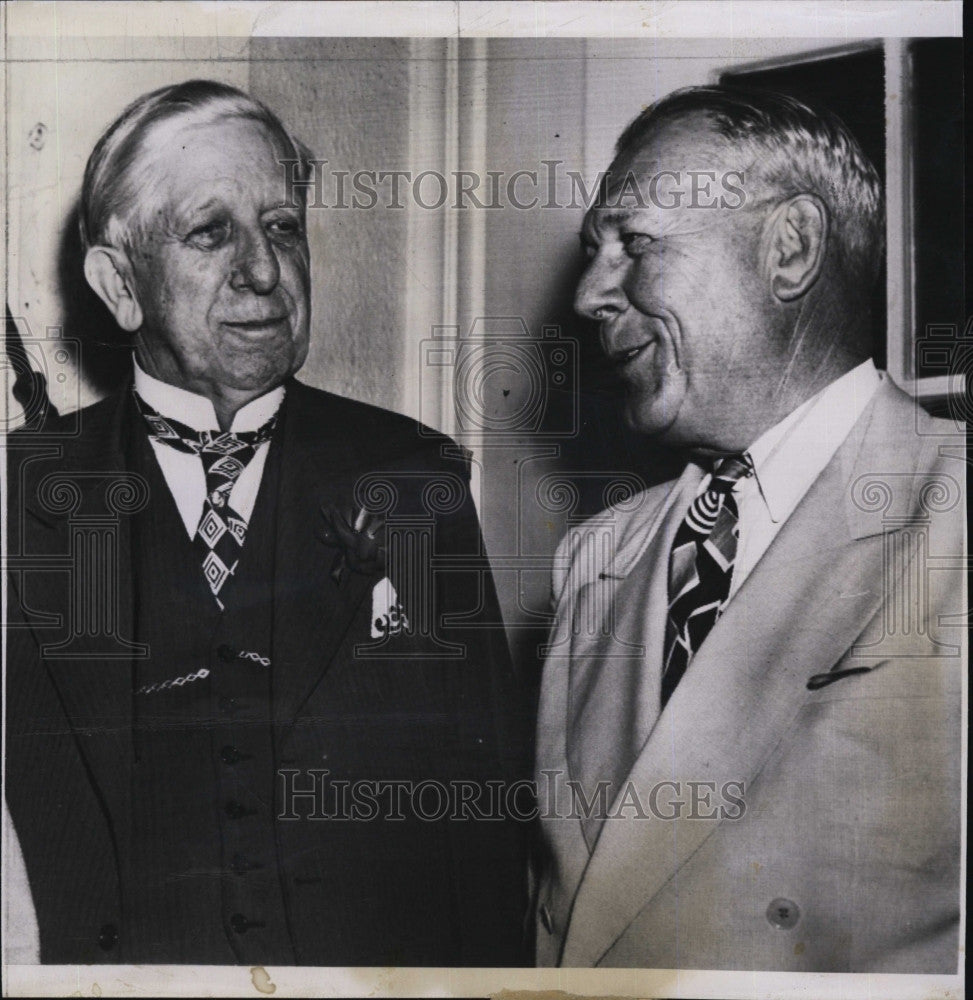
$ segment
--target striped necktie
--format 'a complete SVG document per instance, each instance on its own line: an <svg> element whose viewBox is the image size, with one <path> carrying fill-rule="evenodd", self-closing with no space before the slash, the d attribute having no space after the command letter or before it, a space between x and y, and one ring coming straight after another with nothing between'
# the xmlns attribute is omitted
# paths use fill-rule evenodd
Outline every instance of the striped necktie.
<svg viewBox="0 0 973 1000"><path fill-rule="evenodd" d="M664 707L689 664L727 604L739 535L737 506L732 491L738 480L753 475L753 466L747 456L731 456L717 463L708 488L694 500L676 534L670 554L668 586L668 615L664 651L661 702Z"/></svg>
<svg viewBox="0 0 973 1000"><path fill-rule="evenodd" d="M150 437L184 453L197 455L203 463L206 484L203 511L193 539L205 578L220 611L225 609L220 593L226 582L235 573L246 535L247 523L228 503L234 485L260 445L271 438L277 419L276 413L256 431L241 432L197 431L174 419L161 416L134 392L137 406L148 428Z"/></svg>

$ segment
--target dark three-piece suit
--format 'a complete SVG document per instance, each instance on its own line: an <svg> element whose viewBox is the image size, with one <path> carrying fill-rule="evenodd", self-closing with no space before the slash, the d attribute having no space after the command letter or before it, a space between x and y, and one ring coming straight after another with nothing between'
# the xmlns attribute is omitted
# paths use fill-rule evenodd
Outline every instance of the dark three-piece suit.
<svg viewBox="0 0 973 1000"><path fill-rule="evenodd" d="M128 388L78 413L14 433L8 438L9 532L6 795L26 862L44 962L357 965L526 965L522 944L524 901L524 828L484 795L459 813L441 802L443 793L510 786L529 764L527 711L511 667L469 488L468 462L450 442L399 416L289 381L236 574L224 590L226 611L218 611ZM380 527L393 560L370 563L328 528L338 510L365 510Z"/></svg>

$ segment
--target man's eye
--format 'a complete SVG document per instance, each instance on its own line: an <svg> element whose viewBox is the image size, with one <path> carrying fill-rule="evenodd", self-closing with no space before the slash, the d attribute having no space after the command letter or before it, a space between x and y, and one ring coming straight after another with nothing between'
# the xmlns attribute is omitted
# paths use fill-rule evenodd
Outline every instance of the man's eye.
<svg viewBox="0 0 973 1000"><path fill-rule="evenodd" d="M187 241L203 249L215 249L225 242L229 233L229 227L227 223L221 220L216 220L196 227L186 236Z"/></svg>
<svg viewBox="0 0 973 1000"><path fill-rule="evenodd" d="M635 257L639 256L646 252L653 243L656 242L653 238L643 233L637 233L628 232L620 234L620 238L625 252L630 256Z"/></svg>
<svg viewBox="0 0 973 1000"><path fill-rule="evenodd" d="M292 218L277 218L271 220L267 225L270 236L280 242L291 243L297 242L303 234L303 227L299 220Z"/></svg>
<svg viewBox="0 0 973 1000"><path fill-rule="evenodd" d="M597 255L598 248L595 244L583 235L579 235L579 240L582 251L587 259L591 260Z"/></svg>

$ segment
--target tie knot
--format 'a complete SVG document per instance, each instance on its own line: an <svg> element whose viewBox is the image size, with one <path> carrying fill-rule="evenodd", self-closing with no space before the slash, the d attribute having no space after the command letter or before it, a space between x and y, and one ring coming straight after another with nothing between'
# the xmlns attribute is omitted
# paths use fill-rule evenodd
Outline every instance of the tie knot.
<svg viewBox="0 0 973 1000"><path fill-rule="evenodd" d="M753 465L748 455L739 455L726 457L717 462L714 468L711 482L708 488L716 492L730 492L735 484L741 479L749 477L753 474Z"/></svg>
<svg viewBox="0 0 973 1000"><path fill-rule="evenodd" d="M271 437L277 420L276 413L256 431L236 432L213 430L197 431L171 417L163 417L145 402L137 393L133 392L137 406L146 424L150 437L183 452L198 455L207 469L223 457L235 454L242 458Z"/></svg>

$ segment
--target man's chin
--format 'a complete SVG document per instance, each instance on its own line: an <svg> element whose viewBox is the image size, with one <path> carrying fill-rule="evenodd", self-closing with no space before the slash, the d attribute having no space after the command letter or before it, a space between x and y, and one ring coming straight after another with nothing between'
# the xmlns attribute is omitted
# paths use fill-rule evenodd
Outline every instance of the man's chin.
<svg viewBox="0 0 973 1000"><path fill-rule="evenodd" d="M306 348L302 350L290 340L283 343L276 344L273 350L261 350L259 345L252 345L250 350L239 352L227 367L225 374L225 384L238 390L253 392L266 392L281 384L302 367L307 355Z"/></svg>
<svg viewBox="0 0 973 1000"><path fill-rule="evenodd" d="M258 396L270 391L281 385L300 368L300 364L282 365L278 363L252 367L238 367L226 373L221 380L225 388Z"/></svg>
<svg viewBox="0 0 973 1000"><path fill-rule="evenodd" d="M661 444L672 445L678 444L676 426L676 416L671 407L663 407L661 400L643 401L630 399L626 405L625 418L627 425L635 432L650 438Z"/></svg>

